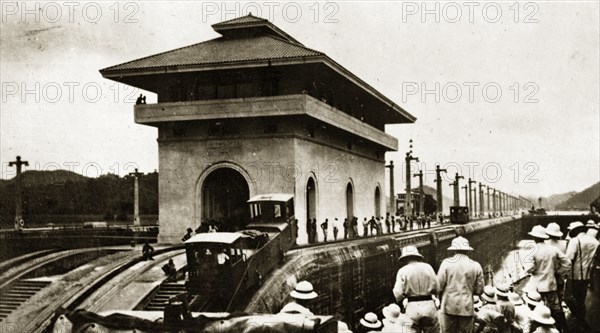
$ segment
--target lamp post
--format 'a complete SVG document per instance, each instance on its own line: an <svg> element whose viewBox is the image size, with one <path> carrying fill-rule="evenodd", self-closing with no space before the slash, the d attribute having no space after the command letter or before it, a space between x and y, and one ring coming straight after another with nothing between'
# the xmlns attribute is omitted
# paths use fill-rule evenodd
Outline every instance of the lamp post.
<svg viewBox="0 0 600 333"><path fill-rule="evenodd" d="M486 186L481 183L481 182L478 184L479 190L479 200L480 198L479 207L479 212L480 216L484 216L484 196L483 187L485 187Z"/></svg>
<svg viewBox="0 0 600 333"><path fill-rule="evenodd" d="M459 180L464 178L463 176L459 176L457 172L455 175L455 181L452 183L454 187L454 206L458 207L460 204L459 186L460 186Z"/></svg>

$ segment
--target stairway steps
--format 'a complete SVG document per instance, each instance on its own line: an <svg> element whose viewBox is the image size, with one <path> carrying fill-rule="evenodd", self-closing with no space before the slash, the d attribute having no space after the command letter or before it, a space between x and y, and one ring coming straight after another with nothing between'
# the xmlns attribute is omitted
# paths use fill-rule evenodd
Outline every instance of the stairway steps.
<svg viewBox="0 0 600 333"><path fill-rule="evenodd" d="M0 322L33 296L52 282L48 281L37 281L19 280L12 285L7 291L0 295Z"/></svg>

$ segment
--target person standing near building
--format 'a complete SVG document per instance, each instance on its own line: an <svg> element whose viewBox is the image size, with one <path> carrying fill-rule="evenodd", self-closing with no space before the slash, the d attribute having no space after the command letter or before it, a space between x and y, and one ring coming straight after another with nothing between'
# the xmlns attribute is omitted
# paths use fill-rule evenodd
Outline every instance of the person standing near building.
<svg viewBox="0 0 600 333"><path fill-rule="evenodd" d="M482 294L484 285L483 272L481 265L477 262L471 259L467 254L474 250L473 249L466 238L460 236L453 239L448 250L454 252L454 256L444 259L440 266L437 276L441 301L442 324L443 332L452 333L472 333L474 324L474 313L473 296Z"/></svg>
<svg viewBox="0 0 600 333"><path fill-rule="evenodd" d="M358 233L358 217L354 216L352 220L351 226L352 228L352 232L350 237L353 238L358 238L359 234Z"/></svg>
<svg viewBox="0 0 600 333"><path fill-rule="evenodd" d="M378 228L377 223L377 222L374 216L373 215L369 221L370 231L371 236L375 234L376 233Z"/></svg>
<svg viewBox="0 0 600 333"><path fill-rule="evenodd" d="M439 332L440 328L438 318L438 312L433 297L438 291L438 284L436 275L432 267L428 264L423 262L423 257L415 246L407 246L402 249L401 255L398 259L401 266L397 273L393 293L396 299L397 304L401 305L406 298L407 302L404 310L405 316L412 321L412 327L418 332Z"/></svg>
<svg viewBox="0 0 600 333"><path fill-rule="evenodd" d="M363 237L367 237L368 235L369 227L370 223L365 216L363 223Z"/></svg>
<svg viewBox="0 0 600 333"><path fill-rule="evenodd" d="M310 219L309 217L308 221L309 237L309 243L316 243L317 241L317 223L316 218Z"/></svg>
<svg viewBox="0 0 600 333"><path fill-rule="evenodd" d="M559 274L563 275L571 269L571 262L565 255L552 246L545 244L544 241L549 238L545 231L544 227L537 225L527 234L532 237L535 242L533 253L526 258L523 263L526 272L530 273L531 277L524 290L537 290L540 294L545 304L549 307L552 312L552 316L556 319L557 325L561 331L566 329L566 319L560 302L558 296L555 274Z"/></svg>
<svg viewBox="0 0 600 333"><path fill-rule="evenodd" d="M567 247L566 256L570 259L572 264L570 273L568 277L571 281L571 288L567 288L570 295L566 295L568 305L576 319L580 327L584 329L587 333L591 328L586 321L586 309L585 304L587 293L587 288L589 284L593 261L598 247L599 243L595 238L587 234L587 228L582 222L576 221L569 224L569 235L571 238Z"/></svg>
<svg viewBox="0 0 600 333"><path fill-rule="evenodd" d="M327 242L328 228L328 219L326 218L325 220L320 226L323 232L323 241L326 242Z"/></svg>
<svg viewBox="0 0 600 333"><path fill-rule="evenodd" d="M344 239L346 239L350 238L351 231L351 227L349 222L348 219L349 218L345 218L343 223L344 233Z"/></svg>
<svg viewBox="0 0 600 333"><path fill-rule="evenodd" d="M334 218L333 225L333 233L334 241L338 240L337 239L338 234L339 230L342 227L339 224L339 222L338 218ZM347 222L344 223L347 224ZM344 229L346 229L345 227Z"/></svg>
<svg viewBox="0 0 600 333"><path fill-rule="evenodd" d="M385 224L388 235L391 231L391 228L390 230L391 225L390 218L390 214L388 213L386 213Z"/></svg>

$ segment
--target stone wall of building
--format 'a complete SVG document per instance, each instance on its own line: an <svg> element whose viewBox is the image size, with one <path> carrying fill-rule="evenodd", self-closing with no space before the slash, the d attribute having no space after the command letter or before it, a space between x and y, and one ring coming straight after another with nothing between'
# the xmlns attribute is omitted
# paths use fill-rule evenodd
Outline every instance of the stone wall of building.
<svg viewBox="0 0 600 333"><path fill-rule="evenodd" d="M270 163L293 164L293 141L289 138L261 138L251 139L247 138L243 140L220 140L198 141L164 142L159 143L159 165L160 169L159 180L159 243L178 243L188 227L194 229L201 224L201 193L203 180L213 171L219 168L230 168L239 172L246 179L249 189L249 196L267 193L294 193L294 182L286 178L282 172L275 172L275 167Z"/></svg>
<svg viewBox="0 0 600 333"><path fill-rule="evenodd" d="M159 143L159 198L160 202L159 219L160 227L159 242L178 243L188 226L194 229L200 225L202 215L200 197L204 178L219 167L232 168L244 176L248 183L250 196L269 193L291 193L295 195L295 208L296 216L299 221L299 244L307 243L306 224L306 187L309 177L313 178L317 187L317 220L319 224L327 218L332 222L336 216L341 222L346 216L346 188L349 183L353 186L354 215L361 218L375 216L375 189L379 186L380 196L380 214L385 217L384 162L349 153L339 148L300 138L284 137L245 138L237 140L194 140L168 141ZM329 239L333 239L332 225L330 224ZM319 229L319 239L322 240L323 236ZM342 229L339 237L343 236Z"/></svg>
<svg viewBox="0 0 600 333"><path fill-rule="evenodd" d="M333 240L333 230L332 223L334 218L338 218L341 225L347 216L347 190L348 184L352 185L354 214L359 220L359 232L362 232L362 220L375 215L376 208L375 191L379 187L379 211L381 216L385 216L386 211L384 178L385 172L384 162L349 153L348 151L302 139L295 139L295 160L297 167L295 195L297 199L296 208L296 216L299 222L299 244L306 244L306 221L307 217L306 206L307 185L309 178L313 178L316 183L317 193L317 208L316 213L318 226L327 218L329 221L328 240ZM319 242L323 240L322 230L318 227L318 238ZM339 230L338 239L343 237L343 230Z"/></svg>

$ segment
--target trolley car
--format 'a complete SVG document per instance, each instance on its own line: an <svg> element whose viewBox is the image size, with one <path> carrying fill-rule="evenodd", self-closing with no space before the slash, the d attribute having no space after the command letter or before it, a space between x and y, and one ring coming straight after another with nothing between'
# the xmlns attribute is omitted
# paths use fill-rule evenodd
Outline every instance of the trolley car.
<svg viewBox="0 0 600 333"><path fill-rule="evenodd" d="M228 310L235 299L243 295L249 290L261 284L263 278L283 260L286 251L295 244L297 235L297 228L294 216L294 203L292 195L284 194L258 195L248 200L251 222L238 232L222 232L197 234L185 242L188 270L188 279L187 283L188 295L196 298L200 308L214 310Z"/></svg>
<svg viewBox="0 0 600 333"><path fill-rule="evenodd" d="M465 224L469 222L469 211L468 207L464 206L454 206L450 207L450 221L451 223L460 224Z"/></svg>

